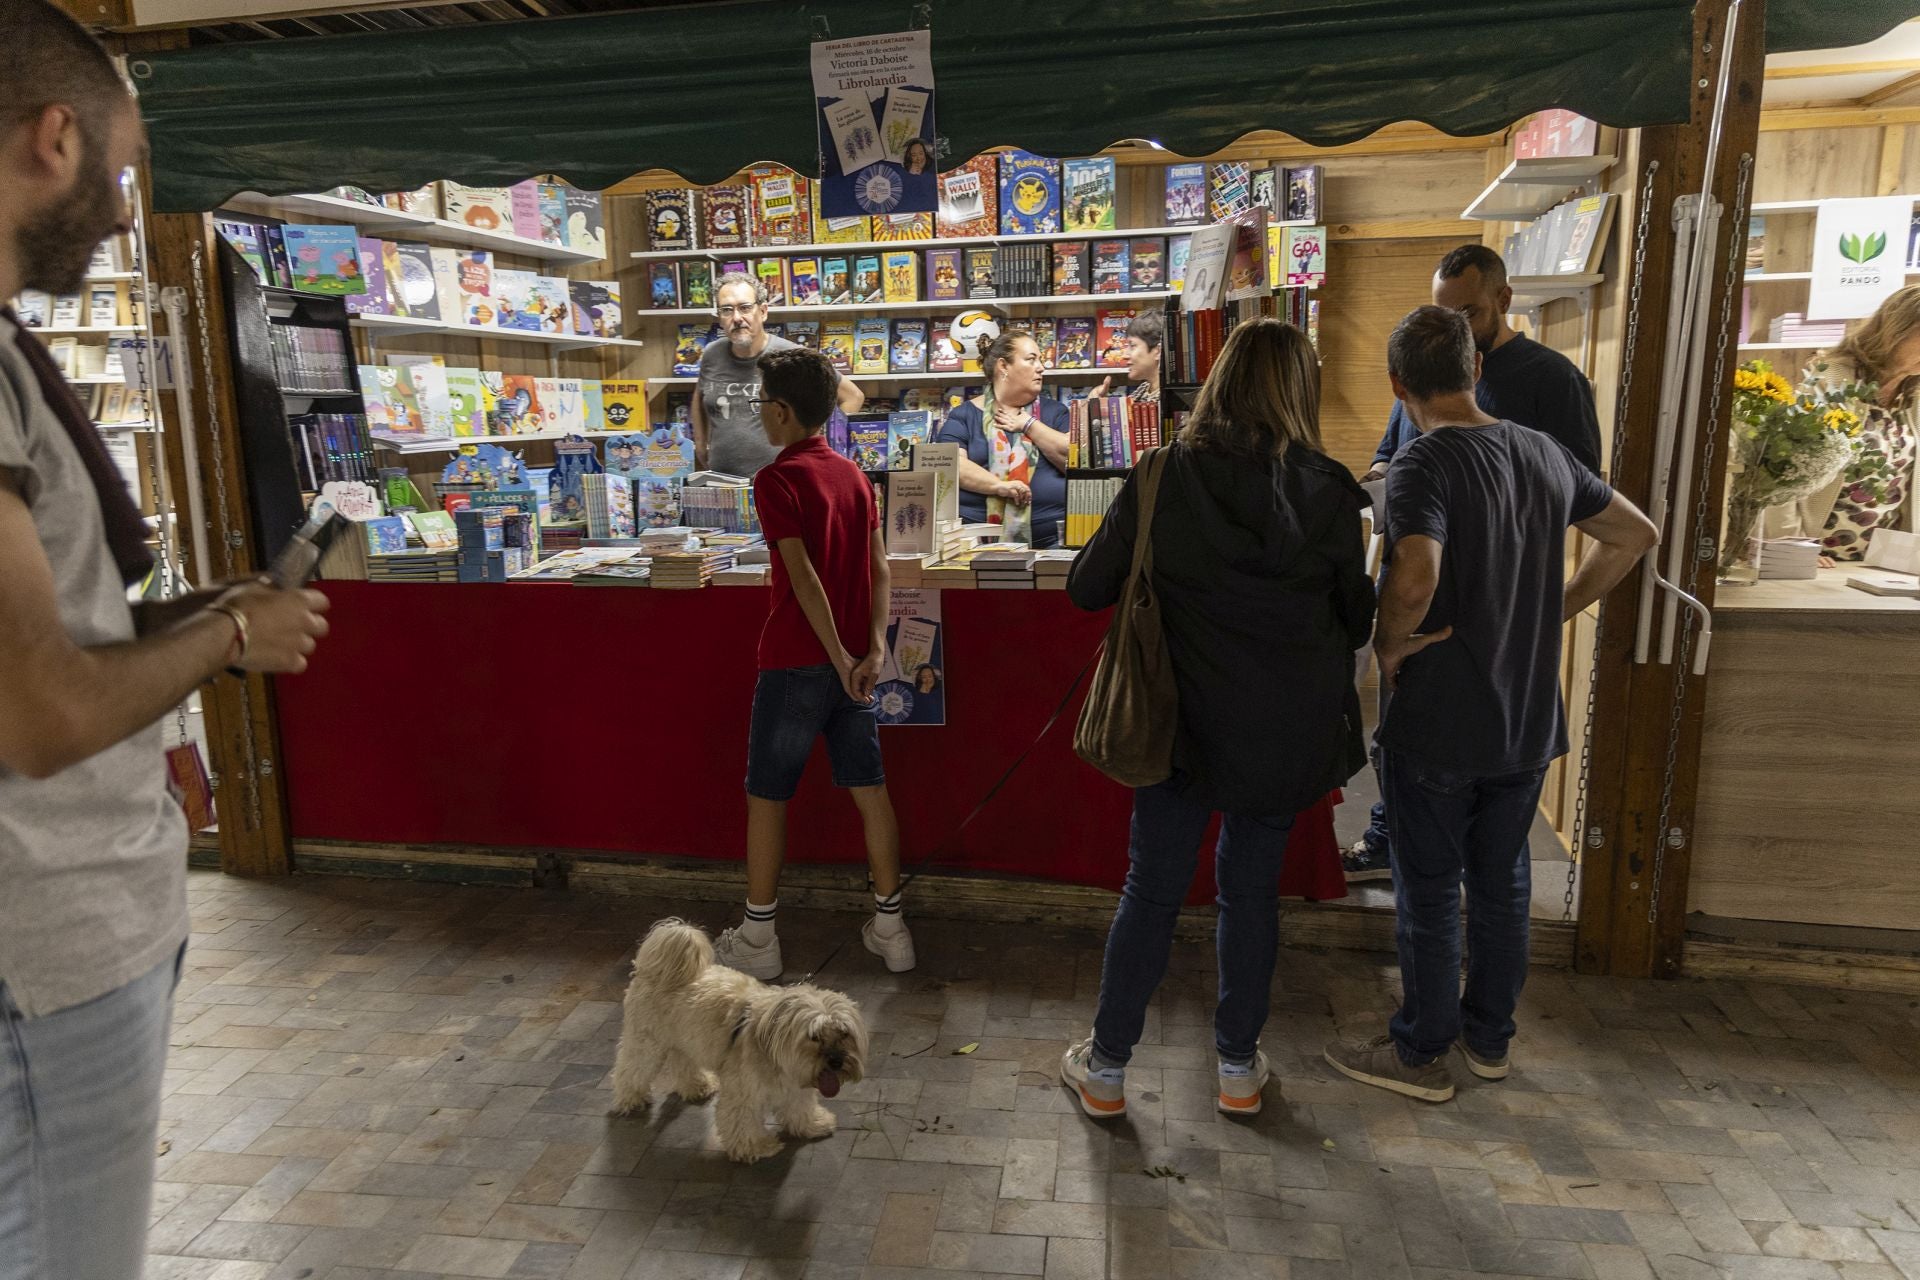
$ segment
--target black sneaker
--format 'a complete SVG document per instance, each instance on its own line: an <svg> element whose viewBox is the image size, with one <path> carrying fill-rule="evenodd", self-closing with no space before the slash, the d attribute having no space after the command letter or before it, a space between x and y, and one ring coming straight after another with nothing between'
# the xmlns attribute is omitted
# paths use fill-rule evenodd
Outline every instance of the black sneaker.
<svg viewBox="0 0 1920 1280"><path fill-rule="evenodd" d="M1370 848L1365 839L1356 841L1342 853L1342 863L1346 881L1350 883L1390 880L1392 874L1389 854L1384 850L1376 851Z"/></svg>

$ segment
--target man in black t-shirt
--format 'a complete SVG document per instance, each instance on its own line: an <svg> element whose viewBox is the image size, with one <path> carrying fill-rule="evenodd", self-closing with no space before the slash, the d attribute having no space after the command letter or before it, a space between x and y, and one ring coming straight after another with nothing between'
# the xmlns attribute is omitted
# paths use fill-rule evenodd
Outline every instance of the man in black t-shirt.
<svg viewBox="0 0 1920 1280"><path fill-rule="evenodd" d="M1481 363L1466 316L1430 305L1411 312L1389 340L1388 362L1393 388L1422 433L1397 458L1385 482L1388 565L1381 592L1374 647L1383 684L1392 691L1378 735L1383 789L1392 840L1403 1001L1386 1034L1368 1042L1327 1046L1327 1061L1350 1077L1414 1097L1444 1102L1454 1091L1444 1056L1458 1037L1471 1071L1485 1079L1505 1078L1516 1003L1526 976L1531 866L1527 840L1547 765L1569 749L1558 675L1563 624L1618 583L1658 538L1651 522L1551 437L1482 412L1473 395ZM1573 524L1595 541L1570 579L1563 579L1565 535ZM1460 986L1460 894L1463 877L1468 898L1469 960L1464 998Z"/></svg>

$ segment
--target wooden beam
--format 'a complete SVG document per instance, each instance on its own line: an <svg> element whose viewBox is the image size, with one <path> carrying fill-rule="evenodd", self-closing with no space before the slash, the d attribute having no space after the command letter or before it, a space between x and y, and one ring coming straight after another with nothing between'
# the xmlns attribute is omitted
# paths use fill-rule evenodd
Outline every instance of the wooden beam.
<svg viewBox="0 0 1920 1280"><path fill-rule="evenodd" d="M1888 74L1903 74L1913 70L1916 64L1911 60L1883 60L1863 62L1811 65L1776 66L1765 69L1764 78L1768 81L1881 73Z"/></svg>
<svg viewBox="0 0 1920 1280"><path fill-rule="evenodd" d="M424 8L458 3L462 0L334 0L330 4L321 0L112 0L113 5L125 12L117 28L128 31L170 30L235 23L247 24L297 18L399 8ZM61 0L64 4L93 6L102 0Z"/></svg>
<svg viewBox="0 0 1920 1280"><path fill-rule="evenodd" d="M54 0L54 5L93 31L121 28L130 21L129 0Z"/></svg>
<svg viewBox="0 0 1920 1280"><path fill-rule="evenodd" d="M1902 193L1904 185L1903 178L1906 141L1909 130L1907 126L1890 126L1883 130L1875 192L1879 195L1893 195Z"/></svg>
<svg viewBox="0 0 1920 1280"><path fill-rule="evenodd" d="M1876 107L1885 102L1914 90L1920 87L1920 70L1912 74L1904 77L1862 96L1859 101L1863 107Z"/></svg>
<svg viewBox="0 0 1920 1280"><path fill-rule="evenodd" d="M1797 107L1766 110L1760 115L1759 130L1765 132L1906 125L1920 123L1920 106L1894 107L1845 106L1841 107Z"/></svg>

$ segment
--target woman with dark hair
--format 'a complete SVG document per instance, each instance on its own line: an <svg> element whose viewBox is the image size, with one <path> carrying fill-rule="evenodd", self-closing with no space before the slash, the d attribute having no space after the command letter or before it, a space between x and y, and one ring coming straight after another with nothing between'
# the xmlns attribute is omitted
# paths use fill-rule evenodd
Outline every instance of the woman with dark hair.
<svg viewBox="0 0 1920 1280"><path fill-rule="evenodd" d="M1042 397L1040 349L1029 332L1011 328L986 345L979 358L986 385L984 393L952 409L936 435L935 440L959 444L960 511L966 521L1001 524L1004 540L1042 547L1054 545L1066 513L1066 467L1070 420L1066 405Z"/></svg>
<svg viewBox="0 0 1920 1280"><path fill-rule="evenodd" d="M916 138L908 141L903 151L902 164L907 174L916 175L927 173L933 167L930 149L925 141Z"/></svg>
<svg viewBox="0 0 1920 1280"><path fill-rule="evenodd" d="M1143 404L1159 404L1160 392L1164 321L1160 312L1150 310L1139 313L1129 322L1125 335L1125 347L1128 363L1127 378L1133 384L1127 395L1132 402ZM1112 385L1112 376L1108 375L1089 394L1095 398L1108 395Z"/></svg>
<svg viewBox="0 0 1920 1280"><path fill-rule="evenodd" d="M1175 920L1195 875L1198 846L1215 812L1223 815L1217 850L1219 999L1215 1020L1219 1111L1243 1116L1259 1111L1270 1068L1259 1048L1277 952L1279 880L1294 817L1339 787L1366 763L1352 656L1370 634L1375 597L1365 567L1360 512L1367 499L1346 468L1323 453L1319 428L1319 367L1310 342L1298 329L1271 318L1236 326L1164 461L1151 522L1151 579L1179 699L1171 779L1135 791L1126 883L1108 938L1094 1032L1063 1057L1062 1078L1088 1115L1107 1118L1125 1112L1124 1071L1166 968ZM1082 609L1105 609L1119 601L1131 566L1139 519L1138 467L1068 577L1068 591Z"/></svg>

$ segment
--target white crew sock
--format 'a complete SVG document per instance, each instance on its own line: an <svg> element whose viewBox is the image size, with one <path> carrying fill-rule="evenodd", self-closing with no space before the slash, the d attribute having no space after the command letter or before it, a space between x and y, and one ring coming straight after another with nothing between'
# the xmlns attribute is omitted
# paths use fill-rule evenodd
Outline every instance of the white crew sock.
<svg viewBox="0 0 1920 1280"><path fill-rule="evenodd" d="M772 942L775 936L775 919L777 899L764 905L747 902L745 910L745 919L739 930L740 936L749 944L756 947L764 946Z"/></svg>
<svg viewBox="0 0 1920 1280"><path fill-rule="evenodd" d="M884 896L875 892L874 899L876 905L875 922L875 934L884 937L893 937L905 929L901 906L901 891L897 889L893 894Z"/></svg>

